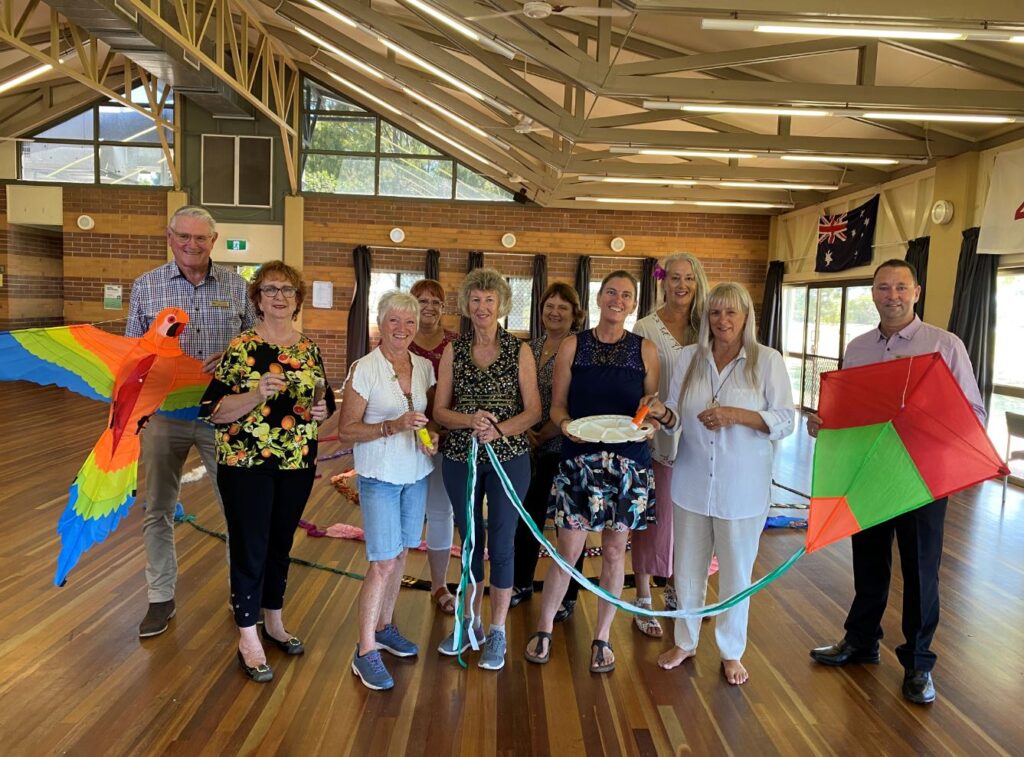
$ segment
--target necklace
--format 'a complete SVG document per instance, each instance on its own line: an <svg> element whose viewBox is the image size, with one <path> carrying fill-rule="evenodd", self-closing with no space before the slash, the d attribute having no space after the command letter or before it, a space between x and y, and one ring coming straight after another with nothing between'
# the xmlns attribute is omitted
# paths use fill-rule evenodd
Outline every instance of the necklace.
<svg viewBox="0 0 1024 757"><path fill-rule="evenodd" d="M738 360L734 360L730 368L725 377L721 382L717 391L714 392L712 398L707 405L707 409L712 409L720 407L720 404L718 398L727 381L729 380L738 363Z"/></svg>

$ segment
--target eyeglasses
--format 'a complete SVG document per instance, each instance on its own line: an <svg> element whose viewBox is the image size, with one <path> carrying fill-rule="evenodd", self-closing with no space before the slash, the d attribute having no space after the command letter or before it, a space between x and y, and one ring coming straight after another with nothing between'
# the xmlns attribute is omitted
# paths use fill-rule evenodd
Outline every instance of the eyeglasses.
<svg viewBox="0 0 1024 757"><path fill-rule="evenodd" d="M295 296L297 291L295 287L287 286L283 287L269 286L263 286L259 288L261 293L271 299L276 298L278 294L282 295L289 300Z"/></svg>
<svg viewBox="0 0 1024 757"><path fill-rule="evenodd" d="M172 234L178 242L184 244L193 241L197 244L204 245L209 244L212 240L212 235L200 235L176 232L178 231L171 229L170 230Z"/></svg>

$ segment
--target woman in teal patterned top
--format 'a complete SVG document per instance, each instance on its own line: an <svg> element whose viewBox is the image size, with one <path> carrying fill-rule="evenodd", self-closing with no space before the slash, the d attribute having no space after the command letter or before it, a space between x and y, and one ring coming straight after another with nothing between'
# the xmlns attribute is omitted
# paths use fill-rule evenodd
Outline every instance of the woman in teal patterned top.
<svg viewBox="0 0 1024 757"><path fill-rule="evenodd" d="M524 497L530 478L529 446L525 432L542 417L534 359L530 348L499 326L498 320L511 310L511 291L503 276L493 269L476 269L468 274L459 293L459 308L472 322L472 332L447 346L442 356L434 405L434 420L451 431L442 443L442 469L445 486L453 505L456 524L464 540L467 527L466 504L467 461L472 438L491 445L520 498ZM512 592L514 541L518 518L488 458L481 452L476 471L477 483L474 511L476 545L472 567L474 580L483 582L483 551L487 545L491 566L491 623L479 667L495 670L503 668L506 646L504 625ZM470 646L469 634L478 639L483 635L482 627L470 628L466 619L456 619L465 629L459 648L455 646L454 631L438 648L442 654L457 655ZM483 592L481 588L474 597L475 612L479 618ZM485 493L489 504L485 535L482 506Z"/></svg>

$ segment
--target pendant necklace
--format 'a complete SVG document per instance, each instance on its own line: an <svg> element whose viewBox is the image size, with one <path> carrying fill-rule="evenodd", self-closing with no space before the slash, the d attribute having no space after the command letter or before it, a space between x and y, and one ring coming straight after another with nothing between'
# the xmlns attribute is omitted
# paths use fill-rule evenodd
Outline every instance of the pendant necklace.
<svg viewBox="0 0 1024 757"><path fill-rule="evenodd" d="M719 395L738 364L738 360L734 360L728 372L725 377L721 382L717 391L714 392L712 399L707 404L707 408L708 410L717 408L721 406L718 400Z"/></svg>

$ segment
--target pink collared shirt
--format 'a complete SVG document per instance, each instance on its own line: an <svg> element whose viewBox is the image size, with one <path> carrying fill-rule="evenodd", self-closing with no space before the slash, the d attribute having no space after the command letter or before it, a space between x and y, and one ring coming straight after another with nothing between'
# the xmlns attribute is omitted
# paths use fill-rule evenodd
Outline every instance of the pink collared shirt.
<svg viewBox="0 0 1024 757"><path fill-rule="evenodd" d="M965 347L960 338L950 332L923 322L917 315L914 320L904 328L887 339L878 327L850 341L846 348L843 363L844 368L937 352L941 354L971 405L980 422L985 426L986 414L983 400Z"/></svg>

